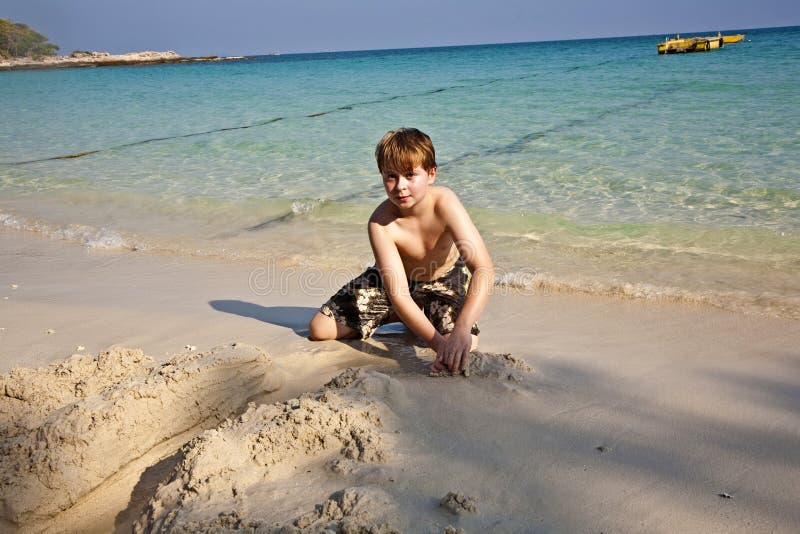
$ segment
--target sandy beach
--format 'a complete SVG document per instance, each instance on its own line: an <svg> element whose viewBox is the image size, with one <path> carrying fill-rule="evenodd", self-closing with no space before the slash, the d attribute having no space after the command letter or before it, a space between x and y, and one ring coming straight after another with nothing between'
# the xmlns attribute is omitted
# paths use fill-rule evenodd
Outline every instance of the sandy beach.
<svg viewBox="0 0 800 534"><path fill-rule="evenodd" d="M132 252L95 251L17 231L0 229L0 364L4 389L0 410L4 428L2 478L3 532L258 531L475 532L797 532L800 527L796 490L800 485L800 330L797 321L726 312L709 307L559 294L523 295L498 287L481 319L481 345L469 377L429 377L426 365L434 355L398 328L387 328L368 341L312 343L306 339L306 324L328 292L296 270L273 274L282 280L269 291L254 290L253 275L263 266Z"/></svg>

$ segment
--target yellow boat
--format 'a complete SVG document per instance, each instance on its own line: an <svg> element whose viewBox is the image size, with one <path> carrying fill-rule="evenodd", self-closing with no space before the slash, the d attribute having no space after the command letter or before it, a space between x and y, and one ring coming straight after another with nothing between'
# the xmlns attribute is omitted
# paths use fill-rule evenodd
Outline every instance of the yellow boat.
<svg viewBox="0 0 800 534"><path fill-rule="evenodd" d="M737 43L745 39L745 34L737 34L735 35L728 35L722 36L723 38L723 43L726 44L732 44Z"/></svg>
<svg viewBox="0 0 800 534"><path fill-rule="evenodd" d="M667 37L665 41L658 43L658 54L690 53L708 51L721 48L726 44L730 44L739 42L743 40L745 36L744 34L730 35L723 36L720 32L716 37L697 37L681 38L679 34L673 39Z"/></svg>

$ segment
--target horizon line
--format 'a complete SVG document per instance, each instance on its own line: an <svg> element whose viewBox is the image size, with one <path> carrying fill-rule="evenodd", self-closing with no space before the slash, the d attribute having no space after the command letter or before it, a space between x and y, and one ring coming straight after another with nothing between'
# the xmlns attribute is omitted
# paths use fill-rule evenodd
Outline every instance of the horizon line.
<svg viewBox="0 0 800 534"><path fill-rule="evenodd" d="M390 48L337 49L321 50L299 52L274 50L270 52L247 54L228 54L232 56L257 57L278 55L282 56L289 55L302 55L373 52L432 49L447 48L476 47L500 45L515 45L539 43L548 43L629 38L656 37L664 36L664 33L651 33L653 34L618 35L587 37L579 37L560 39L551 39L524 41L510 41L475 43L459 44L446 44L423 46L414 46ZM708 30L688 30L668 33L666 36L685 33L705 33L783 29L787 28L800 27L800 23L781 26L718 29Z"/></svg>

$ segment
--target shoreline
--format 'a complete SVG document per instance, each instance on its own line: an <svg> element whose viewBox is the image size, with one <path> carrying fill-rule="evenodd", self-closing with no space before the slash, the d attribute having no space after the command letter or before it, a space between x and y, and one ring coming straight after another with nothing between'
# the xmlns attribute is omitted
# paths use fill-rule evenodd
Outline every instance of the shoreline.
<svg viewBox="0 0 800 534"><path fill-rule="evenodd" d="M800 319L800 296L789 265L800 242L794 234L785 237L767 229L705 228L698 232L702 240L660 239L658 234L670 232L657 224L641 225L637 236L626 242L615 241L613 232L591 234L596 226L572 226L574 231L548 233L547 223L511 232L508 215L494 220L488 211L472 212L489 246L502 260L496 263L495 288L511 288L532 294L552 292L648 301L704 305L737 313ZM23 212L32 207L8 199L0 209L0 227L99 250L116 250L168 256L205 258L287 268L314 267L323 271L346 269L355 277L373 258L360 226L352 222L353 217L340 215L346 208L367 218L366 205L309 202L310 206L277 202L250 216L240 203L217 204L207 217L202 204L188 204L183 212L183 228L171 235L165 230L172 223L150 205L134 209L116 200L113 220L91 219L76 211L60 213L61 222L51 222L51 216L70 204L38 197L33 215ZM763 260L773 261L776 268L766 275L753 273ZM199 239L190 229L202 226L215 239ZM89 204L104 209L112 205L113 196ZM137 229L143 219L150 221L149 228L158 228L161 234ZM515 239L522 240L523 253L514 254ZM673 226L690 239L689 228ZM738 238L741 246L727 242ZM580 267L594 264L594 271ZM321 243L331 246L322 253ZM658 258L650 253L655 250L662 255ZM532 263L525 264L525 253Z"/></svg>
<svg viewBox="0 0 800 534"><path fill-rule="evenodd" d="M201 62L216 62L246 60L251 60L254 56L217 56L213 55L193 57L184 57L172 51L160 52L145 51L120 54L110 54L106 52L76 52L68 56L52 56L39 59L27 58L14 58L0 61L0 71L23 70L33 70L69 68L104 67L115 66L169 64Z"/></svg>

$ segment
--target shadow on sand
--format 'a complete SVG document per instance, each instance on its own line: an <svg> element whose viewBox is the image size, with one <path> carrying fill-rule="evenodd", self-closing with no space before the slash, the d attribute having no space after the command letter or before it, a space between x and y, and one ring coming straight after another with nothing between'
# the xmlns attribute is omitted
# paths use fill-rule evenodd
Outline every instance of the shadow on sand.
<svg viewBox="0 0 800 534"><path fill-rule="evenodd" d="M252 303L239 300L214 300L209 302L210 306L217 311L254 319L267 323L292 329L298 336L308 337L308 324L317 309L312 307L288 306L275 306L267 307Z"/></svg>
<svg viewBox="0 0 800 534"><path fill-rule="evenodd" d="M429 362L416 357L415 346L422 346L421 342L400 323L390 323L379 328L371 340L351 339L343 339L335 341L367 354L397 361L403 369L410 372L427 374ZM215 310L258 320L266 323L289 328L299 336L308 338L308 323L319 308L294 306L275 306L267 307L252 303L238 300L213 300L208 303Z"/></svg>

